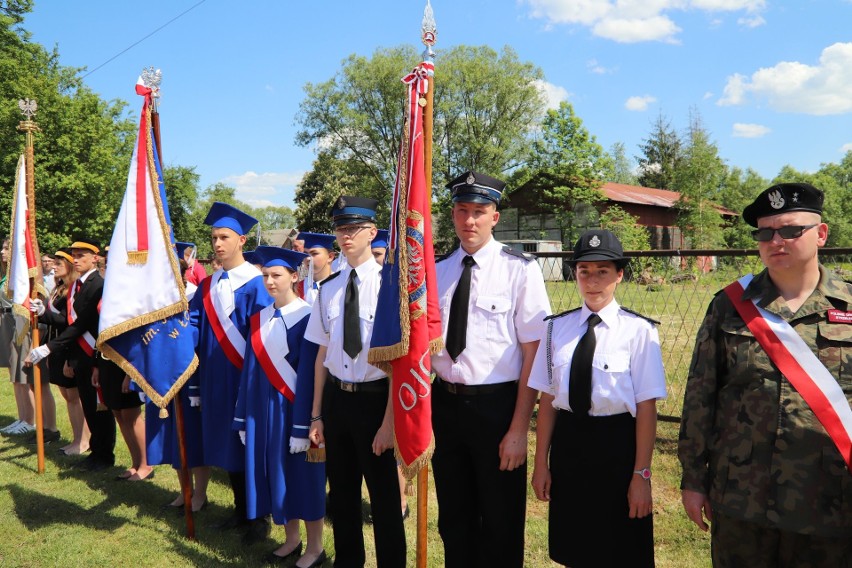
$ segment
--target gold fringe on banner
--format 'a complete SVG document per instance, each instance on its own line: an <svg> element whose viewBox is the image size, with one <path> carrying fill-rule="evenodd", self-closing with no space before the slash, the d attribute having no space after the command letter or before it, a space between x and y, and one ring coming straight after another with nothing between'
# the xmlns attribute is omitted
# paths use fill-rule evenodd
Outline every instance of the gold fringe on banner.
<svg viewBox="0 0 852 568"><path fill-rule="evenodd" d="M147 263L148 257L148 250L142 251L127 251L127 265L143 265Z"/></svg>
<svg viewBox="0 0 852 568"><path fill-rule="evenodd" d="M168 418L169 414L167 409L165 407L161 407L159 413L159 417L160 419L164 419Z"/></svg>
<svg viewBox="0 0 852 568"><path fill-rule="evenodd" d="M429 464L434 450L434 437L433 435L426 450L410 464L405 464L398 451L398 446L395 439L394 451L397 461L405 479L409 482L415 479L418 474L423 468Z"/></svg>
<svg viewBox="0 0 852 568"><path fill-rule="evenodd" d="M306 461L310 463L321 463L326 461L326 451L324 446L320 447L310 447L307 452Z"/></svg>

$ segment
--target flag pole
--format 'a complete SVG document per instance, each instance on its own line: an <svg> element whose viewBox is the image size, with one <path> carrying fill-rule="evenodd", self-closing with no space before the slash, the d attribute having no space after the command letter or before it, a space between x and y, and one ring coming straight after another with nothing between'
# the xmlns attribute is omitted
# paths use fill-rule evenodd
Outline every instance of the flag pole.
<svg viewBox="0 0 852 568"><path fill-rule="evenodd" d="M37 284L41 281L42 275L40 257L35 228L36 207L35 203L34 164L34 132L39 130L38 126L32 119L37 109L37 104L35 100L27 99L21 99L18 105L26 119L19 123L18 129L25 132L25 155L26 187L28 216L27 220L28 228L32 240L31 244L33 253L36 260L36 274L29 279L30 285L30 299L36 299L38 292ZM35 363L33 370L34 397L36 424L37 460L37 470L39 474L44 473L45 469L43 412L42 403L41 371L39 365ZM37 314L30 313L31 339L31 349L38 347L40 343Z"/></svg>
<svg viewBox="0 0 852 568"><path fill-rule="evenodd" d="M186 522L186 535L188 540L195 540L194 516L192 509L192 485L190 472L188 466L186 447L183 407L178 393L172 401L172 406L175 413L175 426L177 433L179 453L181 462L179 473L181 481L180 485L184 503L184 515ZM163 163L163 159L160 130L160 120L158 106L160 95L159 85L162 79L162 72L150 67L142 70L142 79L146 86L153 89L151 113L151 124L153 135L153 140L161 167Z"/></svg>
<svg viewBox="0 0 852 568"><path fill-rule="evenodd" d="M427 461L418 473L417 480L417 515L416 564L417 568L426 568L428 557L427 525L428 517L428 505L429 469ZM423 121L425 186L429 196L426 206L431 210L432 180L433 122L433 116L435 81L433 76L425 98L418 102L424 106ZM422 42L426 47L423 54L423 60L433 61L435 55L432 48L437 38L437 29L430 1L427 0L421 27Z"/></svg>

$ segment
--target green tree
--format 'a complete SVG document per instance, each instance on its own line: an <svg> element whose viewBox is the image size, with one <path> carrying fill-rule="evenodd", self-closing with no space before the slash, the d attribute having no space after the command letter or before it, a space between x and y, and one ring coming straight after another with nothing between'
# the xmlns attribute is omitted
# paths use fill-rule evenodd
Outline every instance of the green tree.
<svg viewBox="0 0 852 568"><path fill-rule="evenodd" d="M641 186L673 190L675 173L683 158L683 143L680 136L665 116L661 113L653 124L652 131L647 139L644 139L640 147L642 155L636 157L639 167L638 181Z"/></svg>
<svg viewBox="0 0 852 568"><path fill-rule="evenodd" d="M599 188L612 173L613 169L612 159L583 125L581 119L576 116L570 103L562 102L558 108L547 112L541 124L541 131L532 144L525 166L519 170L513 181L515 185L535 194L540 203L554 213L563 231L563 240L573 242L582 230L598 224L597 213L593 206L604 198Z"/></svg>
<svg viewBox="0 0 852 568"><path fill-rule="evenodd" d="M176 166L168 166L163 169L163 174L173 231L175 239L179 241L185 241L191 237L196 238L202 225L203 217L199 218L196 214L195 206L198 199L198 187L200 176L196 172L194 167Z"/></svg>
<svg viewBox="0 0 852 568"><path fill-rule="evenodd" d="M342 193L357 194L378 199L385 211L391 199L405 112L406 87L399 79L422 60L412 46L376 50L370 58L353 55L344 60L342 68L334 77L323 83L307 84L297 120L301 127L295 141L301 145L316 144L322 148L314 168L332 164L343 171L321 171L319 176L306 176L297 198L300 226L322 227L322 209ZM468 168L502 178L528 155L529 135L544 109L544 100L535 82L543 77L541 70L530 63L521 62L514 51L507 47L499 53L487 47L458 46L438 53L436 60L433 165L433 190L437 240L444 243L452 239L452 225L448 217L450 199L444 184ZM307 213L300 212L304 206L311 207Z"/></svg>
<svg viewBox="0 0 852 568"><path fill-rule="evenodd" d="M638 223L639 217L630 214L618 205L613 205L606 208L600 215L600 225L602 229L606 229L612 231L620 240L625 251L650 250L650 242L648 233L646 228Z"/></svg>
<svg viewBox="0 0 852 568"><path fill-rule="evenodd" d="M607 180L616 183L631 185L638 185L638 178L631 163L627 158L624 144L621 142L616 142L611 147L609 153L612 159L612 172Z"/></svg>
<svg viewBox="0 0 852 568"><path fill-rule="evenodd" d="M754 170L749 168L744 172L739 168L735 167L730 169L722 182L720 190L718 204L736 213L737 216L727 221L722 232L725 246L732 249L750 249L755 247L755 242L751 235L752 228L742 220L741 214L744 208L762 191L768 187L768 182Z"/></svg>
<svg viewBox="0 0 852 568"><path fill-rule="evenodd" d="M676 207L678 211L678 225L691 247L697 249L719 247L723 242L723 219L717 207L721 186L726 174L726 166L718 154L718 150L697 112L692 112L689 127L685 137L685 145L682 159L674 171L674 187L680 194Z"/></svg>
<svg viewBox="0 0 852 568"><path fill-rule="evenodd" d="M850 228L849 215L850 210L849 197L849 189L843 185L842 166L836 167L823 164L820 170L815 173L807 173L798 171L789 165L785 165L771 183L800 182L808 183L822 190L825 196L822 218L829 226L828 240L825 246L832 247L847 246L852 239L852 228Z"/></svg>
<svg viewBox="0 0 852 568"><path fill-rule="evenodd" d="M78 237L87 236L108 242L126 186L127 171L132 150L133 122L123 115L125 103L103 101L81 82L76 69L60 66L58 51L48 52L40 45L30 41L30 34L22 28L23 16L31 10L32 2L12 0L0 6L0 147L4 150L0 158L0 225L4 231L9 227L13 184L18 156L24 150L24 137L15 129L22 118L16 102L23 97L38 100L38 111L34 119L42 129L35 134L35 173L37 236L41 248L51 252Z"/></svg>

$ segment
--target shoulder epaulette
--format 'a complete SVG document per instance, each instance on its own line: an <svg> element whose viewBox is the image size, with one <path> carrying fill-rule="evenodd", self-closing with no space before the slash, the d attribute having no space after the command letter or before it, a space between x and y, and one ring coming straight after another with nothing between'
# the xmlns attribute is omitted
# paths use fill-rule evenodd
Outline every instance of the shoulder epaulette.
<svg viewBox="0 0 852 568"><path fill-rule="evenodd" d="M337 271L328 276L328 277L320 282L321 286L327 283L335 278L341 274L341 271Z"/></svg>
<svg viewBox="0 0 852 568"><path fill-rule="evenodd" d="M581 309L582 306L581 306L562 312L558 314L553 314L544 318L544 321L546 321L558 318Z"/></svg>
<svg viewBox="0 0 852 568"><path fill-rule="evenodd" d="M658 321L642 314L627 308L623 306L620 306L620 309L626 312L630 313L647 321L655 325L660 325L661 322Z"/></svg>
<svg viewBox="0 0 852 568"><path fill-rule="evenodd" d="M504 246L502 250L504 253L523 259L528 262L536 259L535 255L525 252L514 249L508 246Z"/></svg>
<svg viewBox="0 0 852 568"><path fill-rule="evenodd" d="M440 262L447 259L450 255L451 257L452 251L451 253L447 253L442 255L440 255L435 258L435 263Z"/></svg>

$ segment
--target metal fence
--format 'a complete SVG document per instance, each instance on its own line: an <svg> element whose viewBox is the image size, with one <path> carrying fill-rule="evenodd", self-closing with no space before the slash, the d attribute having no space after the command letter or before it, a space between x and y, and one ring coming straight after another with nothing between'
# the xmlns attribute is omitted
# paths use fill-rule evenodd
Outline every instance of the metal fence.
<svg viewBox="0 0 852 568"><path fill-rule="evenodd" d="M625 270L624 281L616 288L616 299L622 305L659 321L659 331L669 390L667 399L657 404L662 419L680 420L683 393L696 335L710 301L720 289L748 272L756 273L763 268L756 250L727 250L681 250L629 251L624 254L632 259ZM581 301L570 265L563 261L572 257L570 252L548 253L536 253L545 276L553 314L580 306ZM820 263L852 282L852 248L820 249Z"/></svg>

